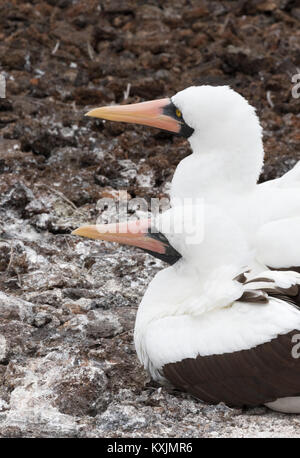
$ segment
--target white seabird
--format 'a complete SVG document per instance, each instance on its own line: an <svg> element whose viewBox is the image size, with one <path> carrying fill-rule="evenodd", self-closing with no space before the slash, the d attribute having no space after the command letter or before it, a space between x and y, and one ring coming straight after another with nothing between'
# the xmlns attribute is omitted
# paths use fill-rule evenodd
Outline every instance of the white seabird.
<svg viewBox="0 0 300 458"><path fill-rule="evenodd" d="M157 273L149 286L139 307L135 325L134 339L138 357L154 379L161 382L167 380L180 389L188 392L202 400L214 404L222 401L231 406L253 406L263 404L280 411L300 412L300 352L296 346L300 338L300 275L296 272L280 272L264 271L257 275L252 273L253 256L243 232L233 219L217 206L206 204L198 219L193 216L202 209L193 206L189 208L175 207L162 214L154 221L149 220L119 224L82 226L72 234L98 239L135 245L173 265ZM203 230L194 238L196 223L201 219L204 225ZM178 234L174 228L183 228ZM153 232L155 226L160 232Z"/></svg>
<svg viewBox="0 0 300 458"><path fill-rule="evenodd" d="M204 241L200 244L211 264L208 278L203 273L199 256L192 259L186 254L188 247L182 240L177 250L178 239L166 244L174 262L178 253L182 256L173 267L163 271L155 277L144 297L137 316L135 340L139 357L155 378L159 378L161 373L176 385L209 402L218 402L222 400L230 405L255 405L263 403L276 410L300 412L300 402L295 397L300 395L300 382L297 358L291 357L299 327L298 294L300 251L300 197L294 188L298 186L299 167L277 180L257 186L257 180L263 164L262 132L255 111L244 98L226 86L216 87L203 86L188 88L169 99L126 106L105 107L90 111L89 115L112 120L132 122L159 127L188 137L194 153L184 159L177 168L172 183L171 196L173 205L177 200L204 198L206 205L214 205L225 213L216 223L216 235L211 244ZM251 272L239 277L242 268L240 252L233 248L238 245L237 233L241 235L249 259L242 264ZM230 298L231 288L237 288L234 274L244 281L242 295ZM227 243L236 257L233 272L223 249ZM222 238L224 216L231 222L232 231L227 231L222 250L219 242ZM89 227L75 231L78 235L93 236ZM187 275L177 276L173 272L184 274L183 265L191 275L191 281L186 282ZM187 349L180 354L176 348L176 336L180 336L180 348ZM217 246L222 257L221 261L212 256ZM148 345L141 345L139 335L144 335ZM164 318L160 339L157 325ZM235 310L241 311L240 320L236 320ZM223 279L230 296L222 290ZM183 292L185 305L179 306ZM154 339L147 337L152 327ZM159 355L166 353L168 357L159 360ZM222 333L224 322L229 332ZM214 386L215 392L207 391L210 386ZM224 374L227 386L220 379ZM168 337L164 342L163 329ZM202 308L203 301L210 306ZM147 323L147 316L151 317L151 323ZM103 238L99 231L96 238ZM194 272L201 272L199 279ZM165 298L168 291L170 302ZM240 373L238 366L245 367ZM169 286L164 294L164 285ZM166 344L164 352L162 342Z"/></svg>

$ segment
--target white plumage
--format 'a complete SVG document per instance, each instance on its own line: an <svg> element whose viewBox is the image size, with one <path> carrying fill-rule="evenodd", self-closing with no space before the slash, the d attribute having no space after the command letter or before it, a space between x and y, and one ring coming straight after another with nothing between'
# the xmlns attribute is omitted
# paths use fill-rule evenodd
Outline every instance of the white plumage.
<svg viewBox="0 0 300 458"><path fill-rule="evenodd" d="M223 401L231 405L255 405L263 403L274 410L300 412L300 364L293 354L292 345L300 330L300 246L300 163L281 178L257 185L257 181L263 166L262 130L254 108L240 95L226 86L204 86L186 88L171 98L127 106L102 107L92 110L88 115L107 119L156 126L188 137L193 152L179 164L174 175L171 188L172 208L156 219L155 225L161 233L156 238L140 230L136 238L132 236L103 235L96 226L88 226L78 229L75 234L136 245L176 263L158 273L150 284L138 309L134 337L137 352L140 360L155 379L162 381L166 379L204 400L215 403Z"/></svg>
<svg viewBox="0 0 300 458"><path fill-rule="evenodd" d="M192 220L186 214L196 212L195 207L190 207L190 212L183 213L180 208L174 208L162 215L155 225L162 230L167 226L169 231L164 233L174 247L182 254L182 258L175 265L163 270L157 274L150 284L138 309L135 330L135 344L139 358L155 379L161 379L160 370L165 364L182 360L186 358L194 358L199 354L203 356L249 349L295 329L300 329L300 311L292 305L276 298L272 298L264 305L237 302L245 290L259 290L270 286L270 282L254 282L243 284L235 280L239 273L249 269L250 273L246 275L249 280L259 273L259 277L268 278L278 287L288 289L291 285L300 283L300 275L296 272L286 272L264 271L265 267L257 260L238 225L220 209L216 206L206 205L201 213L204 218L203 239L197 244L184 243L191 235L190 224L184 225L188 233L172 234L172 224L166 224L166 220L178 220L179 216Z"/></svg>
<svg viewBox="0 0 300 458"><path fill-rule="evenodd" d="M197 246L183 246L184 234L176 239L172 234L165 234L171 243L184 256L177 264L157 274L147 290L138 311L135 332L135 342L139 358L155 378L161 379L161 369L165 364L206 355L220 354L248 349L272 340L278 336L300 328L300 311L292 305L279 299L272 298L264 305L236 302L244 286L233 280L243 267L250 270L250 275L272 276L277 286L299 284L300 274L293 272L264 272L268 268L287 268L300 265L300 164L281 178L258 186L257 181L263 165L262 131L255 111L244 98L226 86L220 87L201 86L189 88L175 95L171 100L181 111L185 122L195 130L189 141L194 152L182 161L176 169L171 188L171 198L174 206L205 199L205 233L203 241ZM286 411L280 402L270 403L270 408ZM300 407L294 404L292 410L300 411Z"/></svg>

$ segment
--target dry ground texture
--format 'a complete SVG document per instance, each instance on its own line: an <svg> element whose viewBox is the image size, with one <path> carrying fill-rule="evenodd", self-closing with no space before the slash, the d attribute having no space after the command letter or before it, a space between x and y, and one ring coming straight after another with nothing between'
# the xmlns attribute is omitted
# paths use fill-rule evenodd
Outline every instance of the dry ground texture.
<svg viewBox="0 0 300 458"><path fill-rule="evenodd" d="M91 107L113 103L132 102L169 96L198 80L218 77L240 91L257 109L263 125L266 160L262 180L279 176L300 160L299 101L291 96L291 77L300 69L300 7L294 0L239 1L155 0L52 0L38 1L0 0L0 70L7 80L7 97L0 100L0 437L143 437L203 437L300 436L300 416L275 414L262 407L248 410L230 409L223 405L209 406L182 394L154 386L136 360L132 334L136 310L149 281L164 264L137 250L72 237L69 232L83 222L94 221L97 214L97 201L103 196L114 197L117 190L126 190L129 198L166 196L175 167L190 152L186 140L148 128L101 122L82 116Z"/></svg>

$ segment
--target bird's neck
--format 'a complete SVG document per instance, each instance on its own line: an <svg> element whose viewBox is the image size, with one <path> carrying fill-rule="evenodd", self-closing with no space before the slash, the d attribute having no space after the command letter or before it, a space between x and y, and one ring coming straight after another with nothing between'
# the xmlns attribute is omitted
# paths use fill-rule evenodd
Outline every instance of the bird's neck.
<svg viewBox="0 0 300 458"><path fill-rule="evenodd" d="M201 197L210 200L215 200L220 197L230 194L234 194L248 192L255 188L259 176L262 168L264 151L260 136L255 136L257 137L244 143L242 140L228 143L207 142L205 138L197 142L197 138L190 141L193 150L192 154L184 159L178 166L173 179L171 191L171 198L194 198Z"/></svg>

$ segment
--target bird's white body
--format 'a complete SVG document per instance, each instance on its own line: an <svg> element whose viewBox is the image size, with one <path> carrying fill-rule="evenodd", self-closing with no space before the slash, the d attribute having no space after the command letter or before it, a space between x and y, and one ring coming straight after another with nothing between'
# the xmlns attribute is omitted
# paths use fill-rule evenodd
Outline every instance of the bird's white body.
<svg viewBox="0 0 300 458"><path fill-rule="evenodd" d="M196 246L182 246L182 238L166 234L167 238L184 257L174 265L158 273L149 286L139 307L135 329L135 344L139 358L155 379L163 379L162 369L166 364L207 355L215 355L250 349L296 329L300 331L300 311L288 302L272 297L266 304L260 305L239 301L244 286L233 279L244 270L250 269L249 278L261 273L274 279L274 284L292 285L299 283L300 275L295 272L264 272L269 268L286 268L300 265L300 166L274 182L256 185L263 163L262 130L254 110L245 99L227 87L213 87L203 86L199 88L188 88L171 99L182 112L185 120L195 131L189 140L194 152L178 165L172 182L171 197L173 206L198 203L202 198L206 209L204 239ZM300 412L299 398L288 397L265 404L274 410Z"/></svg>
<svg viewBox="0 0 300 458"><path fill-rule="evenodd" d="M224 279L225 269L212 273L212 278L195 287L194 279L189 280L187 272L183 272L181 267L171 267L159 273L151 283L139 307L136 323L135 336L135 342L138 356L154 378L160 379L160 370L165 364L182 360L186 358L195 358L198 354L205 355L219 354L248 349L275 338L279 334L284 334L295 329L300 329L300 311L291 305L287 305L284 301L273 299L264 305L256 306L250 303L235 302L241 295L242 286L228 277Z"/></svg>
<svg viewBox="0 0 300 458"><path fill-rule="evenodd" d="M233 220L217 207L206 205L204 211L205 227L203 241L197 245L183 245L182 236L167 233L174 247L184 253L184 257L174 265L159 272L151 282L138 309L135 330L135 344L139 359L155 380L163 381L162 368L167 364L201 356L222 354L246 350L270 341L281 334L286 334L295 329L300 331L300 311L292 305L283 300L272 298L265 304L256 304L238 301L246 287L234 279L246 268L250 269L249 280L259 272L262 277L272 279L276 285L285 289L300 282L300 274L293 272L279 272L263 271L263 265L253 258L253 250L248 246L242 231ZM246 288L255 290L259 288L268 287L269 282L257 284L253 282L247 284ZM282 409L281 404L271 403L269 408ZM166 219L167 213L162 218Z"/></svg>

